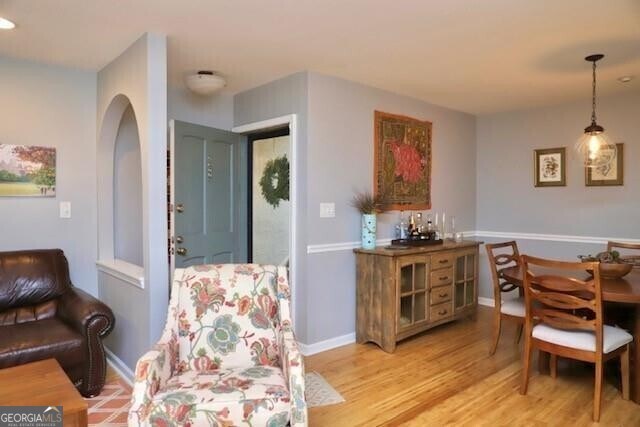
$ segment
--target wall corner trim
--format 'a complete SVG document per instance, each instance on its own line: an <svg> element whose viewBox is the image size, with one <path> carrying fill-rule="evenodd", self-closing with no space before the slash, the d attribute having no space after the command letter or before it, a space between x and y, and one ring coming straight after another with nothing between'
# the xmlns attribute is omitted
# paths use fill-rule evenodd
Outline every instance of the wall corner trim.
<svg viewBox="0 0 640 427"><path fill-rule="evenodd" d="M108 365L117 372L120 377L133 387L134 373L126 364L111 351L105 347L105 351Z"/></svg>
<svg viewBox="0 0 640 427"><path fill-rule="evenodd" d="M307 344L299 343L300 350L304 356L308 356L329 350L335 348L350 344L355 343L356 338L354 333L351 333L344 335L311 344Z"/></svg>
<svg viewBox="0 0 640 427"><path fill-rule="evenodd" d="M143 267L132 264L121 260L113 259L109 260L100 260L96 261L97 270L137 287L141 289L145 289L144 278L145 273Z"/></svg>

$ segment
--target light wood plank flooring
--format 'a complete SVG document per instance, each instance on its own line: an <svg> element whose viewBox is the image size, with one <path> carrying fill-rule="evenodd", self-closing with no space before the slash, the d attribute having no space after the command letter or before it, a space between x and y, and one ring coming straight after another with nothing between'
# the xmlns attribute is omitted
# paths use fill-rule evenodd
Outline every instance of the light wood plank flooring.
<svg viewBox="0 0 640 427"><path fill-rule="evenodd" d="M612 426L640 426L640 406L622 399L617 389L619 380L614 371L604 389L601 421L598 425L591 422L593 387L593 370L581 363L562 361L559 366L558 377L555 381L546 375L538 375L534 367L527 396L519 396L518 391L520 379L520 346L515 345L515 328L510 325L504 327L500 344L495 356L489 356L491 329L491 308L480 307L476 319L469 319L442 326L401 343L394 354L387 354L373 344L360 345L352 344L306 358L306 370L319 372L335 388L342 394L347 402L341 404L310 409L310 426L376 426L380 425L433 426L585 426L589 425Z"/></svg>

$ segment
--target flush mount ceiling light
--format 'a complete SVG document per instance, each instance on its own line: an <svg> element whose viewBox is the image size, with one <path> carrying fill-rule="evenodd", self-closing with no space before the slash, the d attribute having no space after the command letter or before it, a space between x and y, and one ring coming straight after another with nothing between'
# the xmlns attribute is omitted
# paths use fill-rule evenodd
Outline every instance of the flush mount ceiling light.
<svg viewBox="0 0 640 427"><path fill-rule="evenodd" d="M10 30L15 28L15 23L5 18L1 17L0 18L0 29Z"/></svg>
<svg viewBox="0 0 640 427"><path fill-rule="evenodd" d="M213 73L212 71L203 71L205 70L186 76L186 86L193 92L200 95L210 95L226 86L226 80L222 77Z"/></svg>
<svg viewBox="0 0 640 427"><path fill-rule="evenodd" d="M615 158L617 153L616 144L610 144L604 132L604 128L597 124L596 111L596 63L604 57L603 53L586 56L585 60L592 63L592 105L591 124L584 129L584 134L578 141L576 145L576 149L582 157L585 167L592 168L596 168L603 167L611 163Z"/></svg>

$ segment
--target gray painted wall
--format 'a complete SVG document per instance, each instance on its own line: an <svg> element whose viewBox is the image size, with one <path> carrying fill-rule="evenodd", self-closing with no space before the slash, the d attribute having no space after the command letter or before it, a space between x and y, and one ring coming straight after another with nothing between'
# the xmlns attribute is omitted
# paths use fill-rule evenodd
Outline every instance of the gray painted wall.
<svg viewBox="0 0 640 427"><path fill-rule="evenodd" d="M115 258L143 267L142 208L142 179L140 145L138 126L133 110L130 105L125 111L122 117L115 144L114 177L114 245Z"/></svg>
<svg viewBox="0 0 640 427"><path fill-rule="evenodd" d="M584 170L573 146L590 119L590 103L588 99L568 104L482 116L477 118L477 230L586 236L625 239L640 239L638 220L640 213L640 169L636 166L640 153L640 144L637 137L640 133L640 92L636 91L620 95L598 99L598 119L614 142L624 142L624 187L585 187ZM535 188L533 184L533 149L548 148L567 146L567 187ZM603 246L570 243L520 240L521 252L562 259L575 259L575 255L603 251ZM481 277L481 296L490 296L491 292L486 259L481 259L481 265L485 270ZM481 237L484 241L494 240Z"/></svg>
<svg viewBox="0 0 640 427"><path fill-rule="evenodd" d="M113 331L105 340L106 347L114 353L127 367L133 371L139 357L151 348L151 344L148 344L142 340L148 340L149 332L149 324L145 290L137 288L126 282L107 274L100 273L100 298L110 306L116 318L116 325Z"/></svg>
<svg viewBox="0 0 640 427"><path fill-rule="evenodd" d="M170 85L168 89L168 118L215 128L226 130L231 130L234 124L233 117L233 96L223 91L212 96L200 96L191 92L183 85Z"/></svg>
<svg viewBox="0 0 640 427"><path fill-rule="evenodd" d="M0 143L54 145L58 150L58 191L56 199L0 199L0 221L3 225L0 250L36 247L62 247L69 258L73 283L95 294L97 290L95 269L96 243L95 161L96 101L99 118L103 115L111 95L122 92L140 104L138 119L141 139L157 140L141 153L143 164L154 165L143 170L143 203L146 280L159 286L157 292L143 291L102 274L100 295L115 309L119 324L107 344L130 368L157 336L164 323L166 299L162 267L150 273L149 260L164 260L163 232L167 220L161 207L164 182L152 180L163 175L163 116L223 129L293 113L298 114L298 269L296 327L299 339L308 345L355 332L355 276L353 254L348 251L307 254L307 246L359 240L359 216L348 204L355 190L371 189L373 156L373 111L377 109L432 121L434 125L433 210L456 216L458 229L629 238L640 238L637 220L640 213L640 172L634 166L640 152L636 137L640 132L640 92L599 99L599 119L616 142L625 142L625 187L585 188L583 170L571 147L589 118L589 100L563 105L475 117L377 89L316 73L301 72L230 97L227 93L205 101L175 87L169 89L169 111L163 110L166 64L163 38L144 42L121 56L102 73L98 99L95 73L66 69L0 57L0 92L13 102L0 105ZM568 146L568 187L559 188L533 188L533 148ZM519 240L522 253L568 259L602 249L599 245L549 241ZM389 238L398 213L380 215L378 238ZM491 297L486 257L481 249L481 297ZM336 219L319 219L319 202L336 202ZM71 220L58 219L58 201L71 200L74 214ZM486 241L506 240L478 237Z"/></svg>
<svg viewBox="0 0 640 427"><path fill-rule="evenodd" d="M136 360L154 344L164 328L168 301L168 284L166 192L167 105L166 50L166 37L158 34L145 34L99 72L97 105L98 127L98 204L99 208L98 241L100 259L110 260L114 258L113 241L113 155L115 136L109 132L119 125L123 107L123 95L129 101L135 113L139 131L142 172L142 232L144 277L145 289L141 290L133 285L121 281L117 287L112 284L117 280L105 273L99 275L100 296L112 307L117 317L116 324L130 324L135 322L138 326L129 330L123 328L108 338L106 342L109 349L133 369ZM113 113L121 108L120 115Z"/></svg>
<svg viewBox="0 0 640 427"><path fill-rule="evenodd" d="M355 191L373 190L373 129L374 109L409 116L433 122L432 206L434 211L455 215L458 229L473 230L475 223L475 117L417 100L360 84L316 73L309 73L308 148L307 224L309 245L358 241L360 237L360 214L349 205ZM307 295L307 343L314 343L355 332L355 258L351 250L308 254ZM398 218L398 211L379 215L378 239L393 238L393 228ZM328 219L319 217L319 202L336 202L336 218Z"/></svg>
<svg viewBox="0 0 640 427"><path fill-rule="evenodd" d="M307 82L308 76L306 72L300 72L238 94L234 98L234 126L247 124L291 114L297 114L297 155L298 159L297 170L297 202L298 224L294 225L297 233L297 274L300 282L295 285L296 298L295 329L299 340L307 343L307 318L306 314L307 288L307 262L306 257L307 235L307 203L307 107L308 91Z"/></svg>
<svg viewBox="0 0 640 427"><path fill-rule="evenodd" d="M299 155L306 163L305 171L298 183L299 199L305 205L299 214L303 224L298 230L299 234L299 282L296 286L297 298L297 335L302 342L309 344L353 333L355 329L355 280L354 257L351 251L340 251L316 254L306 254L306 245L358 241L360 216L348 205L355 190L371 190L373 173L373 112L377 109L434 121L434 152L433 175L434 188L433 209L457 215L459 228L473 229L475 222L475 117L356 83L314 73L299 73L237 95L234 106L235 125L239 125L297 112L302 122L299 128L300 148ZM381 215L378 238L390 238L397 213ZM336 219L319 219L319 202L336 202Z"/></svg>
<svg viewBox="0 0 640 427"><path fill-rule="evenodd" d="M0 104L0 143L52 146L57 148L57 182L55 198L0 198L0 251L37 248L62 248L69 260L71 277L73 284L97 296L97 283L94 263L97 255L96 240L96 214L95 133L96 73L58 67L4 57L0 57L0 91L3 100ZM59 219L59 201L70 201L72 205L72 219Z"/></svg>

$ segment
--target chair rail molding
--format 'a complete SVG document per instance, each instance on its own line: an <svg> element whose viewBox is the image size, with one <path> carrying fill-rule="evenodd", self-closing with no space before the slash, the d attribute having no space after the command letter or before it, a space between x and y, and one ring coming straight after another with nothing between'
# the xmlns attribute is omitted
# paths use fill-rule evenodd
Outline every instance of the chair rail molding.
<svg viewBox="0 0 640 427"><path fill-rule="evenodd" d="M356 249L361 247L361 241L351 241L347 242L342 242L325 244L307 245L307 254L330 252L338 251L351 250ZM386 245L390 244L392 239L387 238L385 239L377 239L377 243L382 245Z"/></svg>
<svg viewBox="0 0 640 427"><path fill-rule="evenodd" d="M469 232L469 234L465 233L465 235L471 235L472 232L474 237L486 237L512 239L532 240L561 242L578 243L605 244L609 241L616 241L632 243L640 243L640 239L633 239L621 237L604 237L586 236L572 235L550 234L516 232L486 231L479 230L477 231Z"/></svg>
<svg viewBox="0 0 640 427"><path fill-rule="evenodd" d="M571 235L548 234L516 232L488 231L479 230L477 231L463 231L464 237L486 237L495 238L530 240L561 242L578 243L605 244L609 241L615 241L633 243L640 243L640 239L633 239L621 237L602 237ZM323 244L312 244L307 246L307 253L311 254L340 251L352 250L361 247L361 241L349 241ZM383 245L387 245L391 243L391 238L377 239L378 244Z"/></svg>

